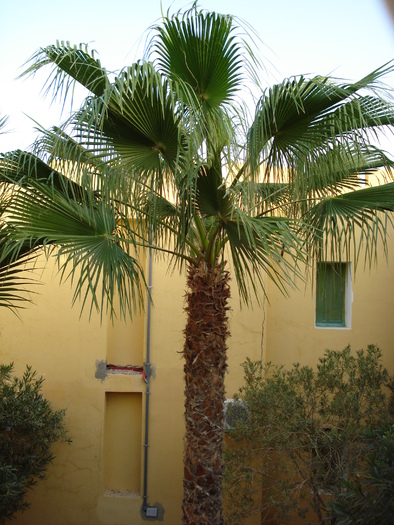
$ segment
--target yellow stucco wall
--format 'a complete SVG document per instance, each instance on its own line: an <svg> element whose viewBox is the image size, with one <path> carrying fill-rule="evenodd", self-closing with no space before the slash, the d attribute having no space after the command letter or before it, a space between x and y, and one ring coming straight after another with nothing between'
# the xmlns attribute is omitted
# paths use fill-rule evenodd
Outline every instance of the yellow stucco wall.
<svg viewBox="0 0 394 525"><path fill-rule="evenodd" d="M73 443L55 445L56 460L49 468L47 479L39 483L29 495L30 509L16 518L15 525L138 525L146 522L141 518L143 479L145 391L146 386L140 373L104 375L105 363L142 365L146 358L146 316L137 316L134 323L116 322L113 326L107 318L101 325L98 315L79 317L79 304L71 308L72 293L68 284L61 285L51 264L42 274L44 284L37 288L38 294L33 297L35 304L22 311L19 318L4 309L0 310L0 356L3 363L14 361L16 373L23 373L26 363L45 376L44 392L56 408L67 408L66 424ZM379 345L383 352L385 365L394 372L392 310L394 291L393 269L380 257L379 267L364 272L361 264L353 281L352 323L350 329L324 329L315 327L315 298L311 286L299 283L300 290L285 298L268 282L269 304L265 301L263 307L240 308L234 284L230 316L229 365L226 380L227 397L232 397L242 383L241 364L247 356L253 359L263 359L289 366L296 361L314 366L326 348L341 349L349 343L355 350L371 343ZM183 364L181 356L185 319L183 311L185 278L176 271L170 273L163 261L155 261L153 267L151 337L151 359L153 374L151 381L148 460L148 504L164 509L163 524L174 525L181 523L183 432ZM394 249L391 245L388 261L393 262Z"/></svg>
<svg viewBox="0 0 394 525"><path fill-rule="evenodd" d="M268 361L289 367L296 362L306 365L314 366L323 355L325 349L342 350L349 343L354 351L365 347L369 344L375 344L382 350L384 365L394 374L394 330L392 313L394 301L394 231L392 230L389 246L387 262L380 246L377 259L378 264L369 269L364 267L364 260L361 256L356 273L352 262L352 283L351 287L353 296L351 322L350 328L324 328L315 326L315 292L310 281L306 285L298 280L298 290L291 291L289 298L284 297L268 282L268 289L270 304L267 310L267 326L266 357Z"/></svg>
<svg viewBox="0 0 394 525"><path fill-rule="evenodd" d="M142 365L146 358L146 319L137 317L135 325L118 322L113 326L107 319L100 325L99 315L94 314L90 321L85 313L79 320L79 304L71 308L72 291L67 283L61 286L53 268L49 266L42 274L43 284L33 298L35 304L20 313L20 319L4 309L0 311L0 353L2 362L15 361L15 373L22 373L26 363L45 376L44 393L56 408L67 408L66 423L73 444L56 444L55 449L56 461L49 467L47 479L39 482L29 496L32 508L15 519L15 525L136 525L145 523L141 516L143 480L145 384L140 375L113 374L104 378L103 369L104 363ZM164 524L173 525L181 522L183 434L183 364L181 355L185 320L183 310L185 278L176 272L169 273L164 262L154 262L153 273L151 339L151 361L153 370L150 399L148 477L148 504L164 508ZM230 318L232 335L229 342L229 372L226 378L228 397L232 396L242 383L242 370L240 365L248 355L257 360L261 354L261 332L262 312L259 308L239 310L238 296L234 290ZM122 460L131 450L133 457ZM121 447L123 439L131 441Z"/></svg>

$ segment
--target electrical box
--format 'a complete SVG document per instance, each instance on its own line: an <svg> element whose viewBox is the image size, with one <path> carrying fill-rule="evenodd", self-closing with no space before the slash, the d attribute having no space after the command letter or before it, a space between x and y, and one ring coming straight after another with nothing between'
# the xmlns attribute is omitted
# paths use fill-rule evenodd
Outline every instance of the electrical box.
<svg viewBox="0 0 394 525"><path fill-rule="evenodd" d="M158 511L157 507L147 507L146 510L146 516L149 517L157 517L158 513Z"/></svg>

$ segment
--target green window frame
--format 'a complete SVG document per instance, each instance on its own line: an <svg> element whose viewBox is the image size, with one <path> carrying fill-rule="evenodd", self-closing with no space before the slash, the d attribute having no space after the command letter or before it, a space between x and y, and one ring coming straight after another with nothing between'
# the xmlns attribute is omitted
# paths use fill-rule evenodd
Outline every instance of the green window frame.
<svg viewBox="0 0 394 525"><path fill-rule="evenodd" d="M316 291L316 326L341 327L346 327L346 322L345 302L346 298L346 284L348 269L347 263L333 262L325 262L317 264Z"/></svg>

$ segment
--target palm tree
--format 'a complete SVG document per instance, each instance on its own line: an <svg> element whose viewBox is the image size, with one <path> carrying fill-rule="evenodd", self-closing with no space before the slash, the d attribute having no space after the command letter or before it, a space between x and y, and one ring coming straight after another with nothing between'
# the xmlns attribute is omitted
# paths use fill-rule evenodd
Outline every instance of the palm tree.
<svg viewBox="0 0 394 525"><path fill-rule="evenodd" d="M267 276L284 291L299 272L299 262L321 260L333 249L340 255L353 248L356 257L360 241L366 243L366 254L372 254L380 237L385 242L390 214L394 206L394 183L360 189L358 173L384 168L390 181L392 161L370 141L394 123L394 108L379 80L394 68L388 64L355 83L346 83L323 77L287 79L267 90L260 89L253 118L249 119L242 88L259 64L231 16L193 9L163 18L147 48L148 59L132 64L113 78L86 47L60 43L38 50L25 74L50 66L48 89L64 98L76 81L89 91L84 104L63 127L45 131L33 152L12 152L2 156L2 181L15 192L4 210L12 235L6 246L10 257L27 244L32 249L39 247L57 256L62 276L75 282L75 299L82 297L82 305L127 316L143 300L145 280L134 249L142 247L170 255L170 264L187 268L186 322L184 350L186 436L185 441L183 519L184 524L222 524L221 482L224 417L224 376L227 355L229 280L233 273L244 303L261 298Z"/></svg>

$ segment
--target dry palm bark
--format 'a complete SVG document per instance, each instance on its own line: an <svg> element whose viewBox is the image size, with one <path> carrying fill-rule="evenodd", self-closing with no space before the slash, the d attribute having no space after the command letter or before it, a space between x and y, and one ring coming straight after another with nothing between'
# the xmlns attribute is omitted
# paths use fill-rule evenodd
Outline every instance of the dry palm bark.
<svg viewBox="0 0 394 525"><path fill-rule="evenodd" d="M187 322L185 333L184 355L185 361L184 369L186 386L185 391L185 412L186 424L184 470L183 524L194 525L210 524L219 525L223 524L221 490L223 465L222 461L224 410L224 378L227 356L228 318L227 314L230 291L228 273L220 263L213 268L201 261L198 267L192 266L188 269L186 304Z"/></svg>

